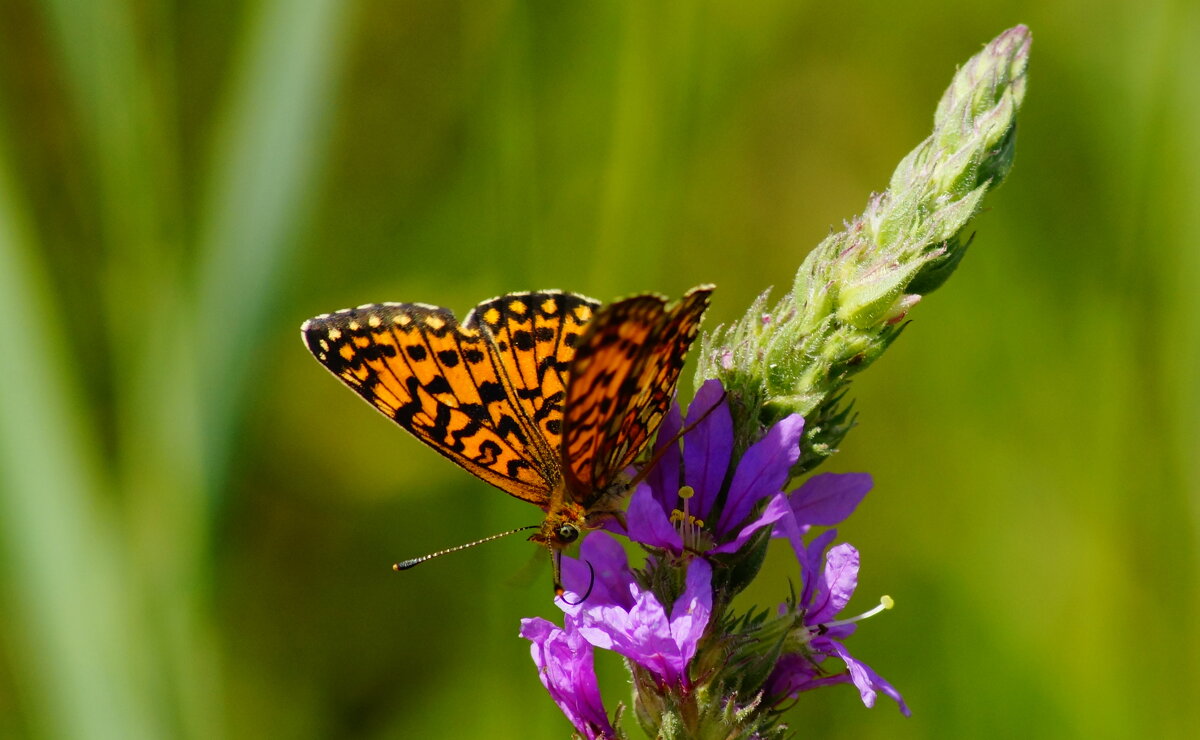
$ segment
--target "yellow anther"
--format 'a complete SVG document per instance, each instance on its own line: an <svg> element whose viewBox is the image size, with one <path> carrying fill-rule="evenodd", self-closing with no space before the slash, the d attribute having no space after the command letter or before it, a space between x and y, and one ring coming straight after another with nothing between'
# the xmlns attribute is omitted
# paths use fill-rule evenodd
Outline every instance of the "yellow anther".
<svg viewBox="0 0 1200 740"><path fill-rule="evenodd" d="M686 500L691 498L695 495L695 491L693 487L685 485L680 488L678 494L680 498Z"/></svg>

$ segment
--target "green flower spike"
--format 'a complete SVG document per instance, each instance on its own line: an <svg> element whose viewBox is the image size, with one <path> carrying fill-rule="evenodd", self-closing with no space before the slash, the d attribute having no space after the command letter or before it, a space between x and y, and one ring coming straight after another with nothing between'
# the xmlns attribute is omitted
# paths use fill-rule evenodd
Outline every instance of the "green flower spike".
<svg viewBox="0 0 1200 740"><path fill-rule="evenodd" d="M865 212L815 248L799 268L792 290L768 311L764 293L743 318L704 337L696 383L718 377L731 396L739 449L743 449L767 427L791 413L801 413L808 421L796 474L810 470L831 454L853 424L850 405L841 403L850 377L871 364L901 334L908 311L949 277L965 253L971 237L964 232L988 191L1001 183L1011 167L1015 149L1016 115L1024 98L1031 34L1022 24L1002 33L960 69L937 107L933 133L900 162L886 191L871 197Z"/></svg>

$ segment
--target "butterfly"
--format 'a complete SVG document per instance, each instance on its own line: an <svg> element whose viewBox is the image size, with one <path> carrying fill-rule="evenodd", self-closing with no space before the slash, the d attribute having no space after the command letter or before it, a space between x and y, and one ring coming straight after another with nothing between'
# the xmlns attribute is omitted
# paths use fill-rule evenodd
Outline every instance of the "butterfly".
<svg viewBox="0 0 1200 740"><path fill-rule="evenodd" d="M460 323L449 309L421 303L370 304L314 317L301 326L303 341L318 361L370 404L433 449L482 480L519 499L538 505L545 515L531 540L548 548L552 557L555 592L562 595L560 554L583 533L619 516L630 484L625 473L653 437L668 410L688 350L698 332L713 286L694 287L673 306L659 295L638 295L605 305L579 294L556 291L513 293L481 302Z"/></svg>

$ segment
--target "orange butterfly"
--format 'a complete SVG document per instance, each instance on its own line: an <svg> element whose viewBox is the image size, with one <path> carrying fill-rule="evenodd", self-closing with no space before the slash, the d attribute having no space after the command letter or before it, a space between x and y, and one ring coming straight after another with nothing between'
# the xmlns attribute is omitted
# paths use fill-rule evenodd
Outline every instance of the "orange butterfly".
<svg viewBox="0 0 1200 740"><path fill-rule="evenodd" d="M509 494L539 506L546 513L538 532L529 539L547 547L553 556L555 592L561 594L560 553L583 532L619 515L629 486L624 473L653 437L670 405L687 352L698 331L713 286L706 285L692 289L673 307L658 295L638 295L600 307L598 301L576 294L551 291L507 294L478 304L460 325L450 310L421 303L377 303L314 317L301 326L305 344L318 360L364 399L422 441L473 474Z"/></svg>

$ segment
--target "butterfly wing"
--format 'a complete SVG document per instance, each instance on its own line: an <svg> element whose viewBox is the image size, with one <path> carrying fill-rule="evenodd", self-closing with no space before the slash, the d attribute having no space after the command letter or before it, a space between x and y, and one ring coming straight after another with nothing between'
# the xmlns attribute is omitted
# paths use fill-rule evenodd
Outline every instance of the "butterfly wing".
<svg viewBox="0 0 1200 740"><path fill-rule="evenodd" d="M642 295L609 304L597 312L581 338L570 371L565 407L563 459L570 489L585 498L580 502L586 506L613 484L620 473L631 464L657 430L670 405L687 352L696 336L713 286L700 286L689 291L680 302L669 309L661 296Z"/></svg>
<svg viewBox="0 0 1200 740"><path fill-rule="evenodd" d="M560 476L556 459L541 454L547 442L536 438L526 421L525 403L514 398L513 389L524 387L509 377L510 360L500 355L491 337L477 325L461 326L449 310L424 304L389 303L368 305L315 317L301 326L304 343L319 361L369 403L432 448L481 479L520 499L545 507Z"/></svg>
<svg viewBox="0 0 1200 740"><path fill-rule="evenodd" d="M561 478L559 465L562 433L563 406L565 402L568 369L575 354L575 347L586 325L599 305L598 301L580 295L555 291L508 294L482 303L475 308L464 323L468 330L482 330L493 347L500 374L508 383L506 390L514 408L516 418L525 430L538 455L552 471L555 483Z"/></svg>

